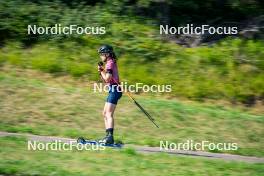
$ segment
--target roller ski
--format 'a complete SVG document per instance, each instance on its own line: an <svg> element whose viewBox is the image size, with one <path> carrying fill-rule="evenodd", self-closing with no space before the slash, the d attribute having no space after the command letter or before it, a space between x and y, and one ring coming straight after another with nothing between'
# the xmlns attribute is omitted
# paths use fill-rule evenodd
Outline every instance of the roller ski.
<svg viewBox="0 0 264 176"><path fill-rule="evenodd" d="M88 140L82 137L80 137L77 139L77 143L84 144L99 145L108 147L117 148L122 148L124 144L121 142L120 141L115 143L113 137L114 136L107 136L102 139L98 140Z"/></svg>

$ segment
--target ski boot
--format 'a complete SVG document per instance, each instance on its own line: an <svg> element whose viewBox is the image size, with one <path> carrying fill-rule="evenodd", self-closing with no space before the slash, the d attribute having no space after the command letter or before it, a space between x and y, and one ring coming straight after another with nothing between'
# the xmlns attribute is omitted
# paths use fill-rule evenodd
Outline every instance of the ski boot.
<svg viewBox="0 0 264 176"><path fill-rule="evenodd" d="M110 145L114 144L114 137L112 135L108 135L102 139L98 141L98 143L106 145Z"/></svg>

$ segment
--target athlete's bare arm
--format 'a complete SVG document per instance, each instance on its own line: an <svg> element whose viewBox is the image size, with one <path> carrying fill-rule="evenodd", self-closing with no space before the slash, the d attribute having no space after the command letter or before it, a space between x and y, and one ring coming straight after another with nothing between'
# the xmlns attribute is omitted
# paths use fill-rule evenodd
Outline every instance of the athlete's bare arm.
<svg viewBox="0 0 264 176"><path fill-rule="evenodd" d="M112 74L107 72L106 71L102 69L102 67L99 68L98 66L98 69L99 71L102 70L100 73L103 79L107 82L109 82L111 80L112 76Z"/></svg>

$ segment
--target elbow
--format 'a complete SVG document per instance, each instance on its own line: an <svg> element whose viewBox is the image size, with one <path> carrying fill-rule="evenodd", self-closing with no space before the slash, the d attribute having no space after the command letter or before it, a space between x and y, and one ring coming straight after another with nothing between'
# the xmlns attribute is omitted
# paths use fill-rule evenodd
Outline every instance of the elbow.
<svg viewBox="0 0 264 176"><path fill-rule="evenodd" d="M109 82L111 80L112 76L108 74L106 76L106 82Z"/></svg>

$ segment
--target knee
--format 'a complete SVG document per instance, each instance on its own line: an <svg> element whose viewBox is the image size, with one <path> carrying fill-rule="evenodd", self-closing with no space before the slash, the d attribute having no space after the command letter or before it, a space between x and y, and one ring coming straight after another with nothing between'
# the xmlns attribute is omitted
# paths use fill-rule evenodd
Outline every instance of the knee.
<svg viewBox="0 0 264 176"><path fill-rule="evenodd" d="M112 113L110 112L105 112L105 117L108 118L112 118Z"/></svg>

